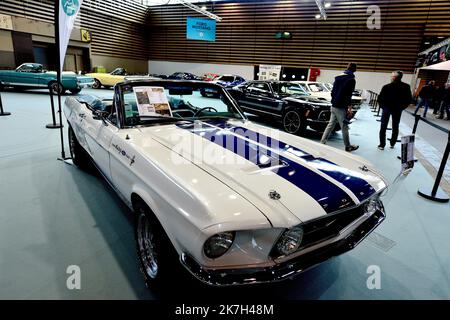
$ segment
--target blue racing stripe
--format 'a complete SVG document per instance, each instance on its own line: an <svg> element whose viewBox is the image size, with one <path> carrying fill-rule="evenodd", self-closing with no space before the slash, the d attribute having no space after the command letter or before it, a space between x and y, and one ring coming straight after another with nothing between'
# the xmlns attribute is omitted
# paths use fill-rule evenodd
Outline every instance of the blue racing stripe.
<svg viewBox="0 0 450 320"><path fill-rule="evenodd" d="M280 155L274 154L269 150L233 134L227 134L229 131L212 127L206 124L180 124L179 127L190 131L195 134L220 146L242 157L260 167L271 166L283 164L271 170L276 174L294 185L309 195L318 202L327 213L335 212L335 211L346 208L355 204L346 192L328 180L298 163ZM265 161L269 158L269 162Z"/></svg>
<svg viewBox="0 0 450 320"><path fill-rule="evenodd" d="M366 181L348 170L326 159L321 158L317 158L295 147L288 145L285 143L246 128L232 125L225 121L221 120L222 121L207 121L212 125L225 129L227 129L235 133L251 140L257 142L281 152L286 152L305 161L310 165L329 176L335 180L341 183L355 194L359 201L363 201L367 199L375 193L375 189Z"/></svg>

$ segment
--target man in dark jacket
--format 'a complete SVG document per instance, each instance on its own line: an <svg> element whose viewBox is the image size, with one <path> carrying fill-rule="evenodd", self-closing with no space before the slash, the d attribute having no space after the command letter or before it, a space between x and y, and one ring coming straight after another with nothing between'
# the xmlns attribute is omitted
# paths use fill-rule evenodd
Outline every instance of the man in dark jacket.
<svg viewBox="0 0 450 320"><path fill-rule="evenodd" d="M350 152L359 148L359 146L353 145L350 144L348 129L348 123L347 116L351 111L351 99L356 83L354 72L355 72L357 67L355 63L350 63L347 68L342 74L335 77L335 80L331 94L332 100L331 115L330 120L322 136L321 143L325 144L327 141L329 136L338 122L342 131L345 148L346 151Z"/></svg>
<svg viewBox="0 0 450 320"><path fill-rule="evenodd" d="M403 74L401 71L396 71L392 73L391 82L383 87L378 97L378 102L383 111L382 112L381 125L379 135L380 143L377 149L384 150L386 143L386 132L390 117L392 116L392 133L390 141L390 145L391 149L394 148L399 132L399 125L402 111L408 107L411 102L412 98L411 90L409 85L401 81Z"/></svg>
<svg viewBox="0 0 450 320"><path fill-rule="evenodd" d="M418 110L423 106L424 106L424 110L423 117L426 118L427 112L430 105L432 101L432 96L433 98L435 87L434 89L435 82L432 80L420 90L419 96L419 100L415 110L414 114L417 114Z"/></svg>

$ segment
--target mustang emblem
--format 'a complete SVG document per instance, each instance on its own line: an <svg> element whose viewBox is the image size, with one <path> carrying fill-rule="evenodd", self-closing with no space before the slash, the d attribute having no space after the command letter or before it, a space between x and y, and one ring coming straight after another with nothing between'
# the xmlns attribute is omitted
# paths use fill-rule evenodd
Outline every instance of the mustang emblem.
<svg viewBox="0 0 450 320"><path fill-rule="evenodd" d="M132 157L126 153L126 151L122 149L119 145L115 144L112 144L113 147L117 150L119 154L127 158L130 162L130 164L128 165L132 166L135 162L135 155L132 156Z"/></svg>
<svg viewBox="0 0 450 320"><path fill-rule="evenodd" d="M272 189L269 193L269 197L273 200L278 200L282 197L281 196L277 191L273 190Z"/></svg>

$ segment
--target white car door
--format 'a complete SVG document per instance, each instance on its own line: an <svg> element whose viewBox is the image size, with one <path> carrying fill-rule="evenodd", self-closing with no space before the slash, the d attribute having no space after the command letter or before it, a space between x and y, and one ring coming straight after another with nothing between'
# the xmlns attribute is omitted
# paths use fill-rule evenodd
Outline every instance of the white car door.
<svg viewBox="0 0 450 320"><path fill-rule="evenodd" d="M78 115L83 118L84 123L83 128L85 138L90 154L98 168L100 169L107 179L111 181L110 162L110 155L111 141L118 131L117 122L117 115L113 106L111 113L105 120L98 119L94 119L94 112L86 112L83 114Z"/></svg>

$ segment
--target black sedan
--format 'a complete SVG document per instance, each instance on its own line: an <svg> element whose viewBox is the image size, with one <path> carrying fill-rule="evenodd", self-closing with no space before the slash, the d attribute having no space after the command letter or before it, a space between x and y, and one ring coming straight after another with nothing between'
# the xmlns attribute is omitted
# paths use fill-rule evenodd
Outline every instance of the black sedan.
<svg viewBox="0 0 450 320"><path fill-rule="evenodd" d="M282 122L283 128L286 132L294 134L302 134L308 127L322 133L325 129L331 116L330 110L331 104L324 99L313 97L308 94L297 84L291 82L275 81L250 81L228 90L233 97L244 111L248 113Z"/></svg>

